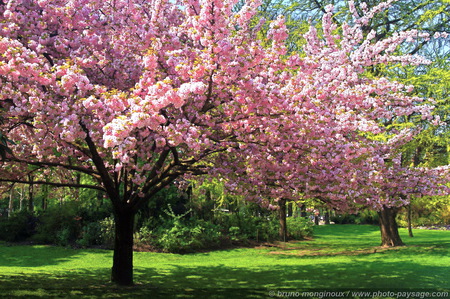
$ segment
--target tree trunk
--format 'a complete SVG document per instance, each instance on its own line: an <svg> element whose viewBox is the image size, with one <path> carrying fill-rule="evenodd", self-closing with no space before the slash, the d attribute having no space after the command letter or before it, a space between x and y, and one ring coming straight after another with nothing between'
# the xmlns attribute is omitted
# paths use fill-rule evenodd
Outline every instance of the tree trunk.
<svg viewBox="0 0 450 299"><path fill-rule="evenodd" d="M287 234L286 207L286 199L281 199L278 201L279 209L279 222L280 226L279 231L279 235L280 241L281 241L285 242L287 238Z"/></svg>
<svg viewBox="0 0 450 299"><path fill-rule="evenodd" d="M47 208L47 205L49 193L49 186L47 185L43 185L42 188L42 193L41 208L44 212Z"/></svg>
<svg viewBox="0 0 450 299"><path fill-rule="evenodd" d="M29 180L31 183L28 187L28 210L29 212L33 212L34 208L34 198L33 194L34 192L33 178L30 174L29 176Z"/></svg>
<svg viewBox="0 0 450 299"><path fill-rule="evenodd" d="M412 224L412 219L411 202L407 207L407 219L408 231L409 237L413 237Z"/></svg>
<svg viewBox="0 0 450 299"><path fill-rule="evenodd" d="M301 217L306 218L307 216L306 210L306 206L303 204L301 207Z"/></svg>
<svg viewBox="0 0 450 299"><path fill-rule="evenodd" d="M329 225L330 223L330 214L328 210L326 210L324 217L324 221L326 225Z"/></svg>
<svg viewBox="0 0 450 299"><path fill-rule="evenodd" d="M114 246L113 263L111 281L119 285L133 285L133 240L134 218L135 214L132 210L125 208L115 209L115 237Z"/></svg>
<svg viewBox="0 0 450 299"><path fill-rule="evenodd" d="M14 191L14 188L11 188L9 199L8 212L8 217L11 217L12 212L13 214L14 208L14 199L13 195Z"/></svg>
<svg viewBox="0 0 450 299"><path fill-rule="evenodd" d="M19 210L22 211L24 206L25 192L25 185L22 185L21 190L20 197L19 206Z"/></svg>
<svg viewBox="0 0 450 299"><path fill-rule="evenodd" d="M287 215L290 217L294 216L293 215L293 204L292 202L288 202L287 205Z"/></svg>
<svg viewBox="0 0 450 299"><path fill-rule="evenodd" d="M392 208L384 207L383 211L378 212L379 216L380 223L381 239L382 241L381 246L386 247L390 247L401 246L405 245L401 239L398 231L398 227L396 221L396 216L399 208Z"/></svg>

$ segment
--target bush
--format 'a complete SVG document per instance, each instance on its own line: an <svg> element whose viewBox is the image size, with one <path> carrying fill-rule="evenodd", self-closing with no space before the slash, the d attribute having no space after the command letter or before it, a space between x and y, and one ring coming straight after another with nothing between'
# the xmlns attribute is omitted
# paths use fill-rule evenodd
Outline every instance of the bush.
<svg viewBox="0 0 450 299"><path fill-rule="evenodd" d="M330 220L336 224L355 224L356 216L357 215L347 214L339 214L341 215L332 216Z"/></svg>
<svg viewBox="0 0 450 299"><path fill-rule="evenodd" d="M355 218L355 223L358 224L369 224L378 225L379 223L379 217L377 212L372 210L362 210L357 216L356 220Z"/></svg>
<svg viewBox="0 0 450 299"><path fill-rule="evenodd" d="M221 236L220 227L204 220L196 219L186 219L187 213L180 215L176 215L169 205L169 209L166 213L168 217L161 219L161 224L154 231L150 226L152 222L148 222L143 225L135 235L135 244L138 246L148 246L155 247L165 252L180 253L192 252L201 249L211 248L220 244Z"/></svg>
<svg viewBox="0 0 450 299"><path fill-rule="evenodd" d="M229 230L228 234L231 240L234 241L240 241L243 236L246 236L242 234L239 227L233 226L229 228Z"/></svg>
<svg viewBox="0 0 450 299"><path fill-rule="evenodd" d="M252 211L251 207L244 206L237 213L220 213L216 215L215 223L221 227L223 231L227 232L233 242L234 241L244 242L248 240L265 241L272 241L278 238L278 234L279 226L277 218L272 213L268 212L267 214L263 212L260 216L254 216L254 211Z"/></svg>
<svg viewBox="0 0 450 299"><path fill-rule="evenodd" d="M306 218L300 217L289 217L287 220L287 227L288 233L290 237L296 240L300 240L304 239L313 235L313 226L314 226L313 222Z"/></svg>
<svg viewBox="0 0 450 299"><path fill-rule="evenodd" d="M330 220L336 224L373 224L377 225L379 224L379 220L377 212L370 210L362 210L362 211L355 215L356 214L341 214L331 217L331 219Z"/></svg>
<svg viewBox="0 0 450 299"><path fill-rule="evenodd" d="M77 214L76 206L72 202L58 206L49 208L40 214L37 226L36 233L32 238L39 243L47 243L56 244L64 246L74 243L81 232L82 225L81 222L81 218Z"/></svg>
<svg viewBox="0 0 450 299"><path fill-rule="evenodd" d="M257 224L255 233L251 238L259 242L260 241L269 241L269 242L280 239L279 238L279 222L277 218L275 217L263 218L259 218L259 217L255 219Z"/></svg>
<svg viewBox="0 0 450 299"><path fill-rule="evenodd" d="M27 211L23 210L11 214L11 216L7 218L0 218L0 239L11 242L23 241L30 237L35 231L37 219L32 212Z"/></svg>
<svg viewBox="0 0 450 299"><path fill-rule="evenodd" d="M115 225L114 218L112 217L106 217L106 218L102 220L99 222L100 234L99 238L101 244L109 248L113 248L114 246L115 232Z"/></svg>
<svg viewBox="0 0 450 299"><path fill-rule="evenodd" d="M213 247L219 244L221 235L218 226L203 220L192 220L184 223L181 221L175 221L171 227L163 227L157 230L156 234L155 243L154 245L166 252L181 253L192 252L201 249L205 249Z"/></svg>
<svg viewBox="0 0 450 299"><path fill-rule="evenodd" d="M94 222L90 222L83 226L81 234L81 238L79 238L76 242L78 245L83 247L87 247L95 245L101 245L102 243L102 228L100 223Z"/></svg>

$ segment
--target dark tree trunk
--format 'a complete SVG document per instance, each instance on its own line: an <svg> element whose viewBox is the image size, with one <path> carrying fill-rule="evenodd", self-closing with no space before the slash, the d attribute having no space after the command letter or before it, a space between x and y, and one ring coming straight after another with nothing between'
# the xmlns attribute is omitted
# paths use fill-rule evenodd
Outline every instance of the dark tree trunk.
<svg viewBox="0 0 450 299"><path fill-rule="evenodd" d="M33 178L30 174L29 176L29 180L31 183L28 187L28 204L27 202L28 210L29 212L33 212L34 208L34 199L33 195L34 191Z"/></svg>
<svg viewBox="0 0 450 299"><path fill-rule="evenodd" d="M13 196L14 188L11 188L9 199L8 212L8 217L10 217L14 210L14 198Z"/></svg>
<svg viewBox="0 0 450 299"><path fill-rule="evenodd" d="M329 225L330 223L330 214L328 210L325 212L324 219L325 224Z"/></svg>
<svg viewBox="0 0 450 299"><path fill-rule="evenodd" d="M407 207L407 219L408 231L409 237L414 237L412 229L412 216L411 205L410 203Z"/></svg>
<svg viewBox="0 0 450 299"><path fill-rule="evenodd" d="M399 208L392 208L384 207L383 211L378 212L379 216L380 223L381 239L382 241L381 246L386 247L390 247L401 246L405 245L401 239L398 231L398 227L396 221L396 216Z"/></svg>
<svg viewBox="0 0 450 299"><path fill-rule="evenodd" d="M135 213L130 209L123 208L115 210L115 237L114 246L113 263L111 281L119 285L133 285L133 239L134 219Z"/></svg>
<svg viewBox="0 0 450 299"><path fill-rule="evenodd" d="M47 185L43 185L42 188L43 192L42 193L41 207L44 212L47 208L47 205L49 193L49 189L48 191L49 186Z"/></svg>
<svg viewBox="0 0 450 299"><path fill-rule="evenodd" d="M287 239L287 230L286 211L286 199L281 199L278 201L279 209L279 225L280 223L279 231L279 235L280 241L281 241L285 242Z"/></svg>
<svg viewBox="0 0 450 299"><path fill-rule="evenodd" d="M22 185L20 194L19 209L21 211L22 211L24 207L25 193L25 185Z"/></svg>
<svg viewBox="0 0 450 299"><path fill-rule="evenodd" d="M287 205L287 215L290 217L294 216L293 215L293 204L292 202L288 202Z"/></svg>
<svg viewBox="0 0 450 299"><path fill-rule="evenodd" d="M307 216L306 207L307 206L303 205L301 207L301 217L306 218Z"/></svg>

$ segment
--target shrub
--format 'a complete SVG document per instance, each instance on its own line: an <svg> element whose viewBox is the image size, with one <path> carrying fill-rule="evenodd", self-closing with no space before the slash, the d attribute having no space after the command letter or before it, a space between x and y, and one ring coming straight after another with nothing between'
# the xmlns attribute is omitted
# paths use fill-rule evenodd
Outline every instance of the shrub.
<svg viewBox="0 0 450 299"><path fill-rule="evenodd" d="M51 243L65 246L75 242L81 231L81 218L77 214L76 206L71 203L67 203L60 206L51 207L44 211L42 211L39 217L36 233L33 237L34 240L41 243Z"/></svg>
<svg viewBox="0 0 450 299"><path fill-rule="evenodd" d="M313 228L314 224L309 219L301 217L289 217L287 220L287 227L288 233L290 237L296 240L300 240L304 239L313 235Z"/></svg>
<svg viewBox="0 0 450 299"><path fill-rule="evenodd" d="M201 227L197 226L185 226L180 222L176 222L173 226L167 230L165 229L158 231L158 237L156 241L156 245L166 252L180 253L189 252L202 248L202 243L200 239L200 236L202 233Z"/></svg>
<svg viewBox="0 0 450 299"><path fill-rule="evenodd" d="M378 225L379 223L379 217L377 212L376 211L365 209L367 210L362 210L357 216L355 220L355 224L371 224Z"/></svg>
<svg viewBox="0 0 450 299"><path fill-rule="evenodd" d="M240 241L242 238L243 236L247 237L245 236L247 235L243 235L241 232L239 227L233 226L229 228L228 233L229 236L232 241Z"/></svg>
<svg viewBox="0 0 450 299"><path fill-rule="evenodd" d="M336 224L355 224L356 216L357 215L349 214L338 214L340 215L332 216L330 220Z"/></svg>
<svg viewBox="0 0 450 299"><path fill-rule="evenodd" d="M23 210L11 214L11 216L7 218L0 218L0 239L11 242L21 241L25 240L31 236L35 232L37 219L32 212L27 211Z"/></svg>
<svg viewBox="0 0 450 299"><path fill-rule="evenodd" d="M175 215L169 204L169 208L166 212L167 218L160 218L160 224L157 228L153 230L153 222L147 221L138 231L135 235L135 245L140 246L145 245L155 247L165 252L180 253L192 252L201 249L211 248L219 244L222 236L219 226L207 221L199 219L185 219L189 212L181 215Z"/></svg>
<svg viewBox="0 0 450 299"><path fill-rule="evenodd" d="M268 241L270 242L278 239L279 229L279 222L277 217L251 217L251 230L247 229L249 228L240 229L244 232L243 237L248 236L249 239L254 240L258 242L263 241Z"/></svg>
<svg viewBox="0 0 450 299"><path fill-rule="evenodd" d="M101 228L102 230L101 224L97 222L90 222L83 226L80 238L76 241L77 244L83 247L87 247L95 245L101 245L102 243L102 234Z"/></svg>
<svg viewBox="0 0 450 299"><path fill-rule="evenodd" d="M251 208L245 206L235 213L217 213L215 223L221 227L223 231L227 231L232 241L246 241L250 239L258 241L272 241L277 239L278 235L279 226L277 218L272 213L263 211L259 216L255 216Z"/></svg>
<svg viewBox="0 0 450 299"><path fill-rule="evenodd" d="M113 248L114 246L115 230L115 225L114 218L112 217L106 217L106 218L100 221L99 224L100 232L100 236L99 236L101 244L104 245L109 248Z"/></svg>

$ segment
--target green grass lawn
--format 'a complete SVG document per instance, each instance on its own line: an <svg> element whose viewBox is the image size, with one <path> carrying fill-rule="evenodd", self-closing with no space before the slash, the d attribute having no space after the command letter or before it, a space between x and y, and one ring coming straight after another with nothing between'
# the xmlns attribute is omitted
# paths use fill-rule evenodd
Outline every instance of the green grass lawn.
<svg viewBox="0 0 450 299"><path fill-rule="evenodd" d="M280 244L276 247L243 248L182 255L174 254L136 252L134 257L136 286L132 288L116 287L108 282L113 252L104 250L77 250L48 246L9 246L0 243L0 297L80 297L87 298L140 297L229 298L233 296L263 298L269 298L269 291L275 291L275 297L285 291L356 291L360 290L383 291L450 291L450 231L415 230L415 238L408 238L405 230L401 230L402 238L409 246L392 249L378 248L380 241L378 226L333 225L316 227L314 240Z"/></svg>

